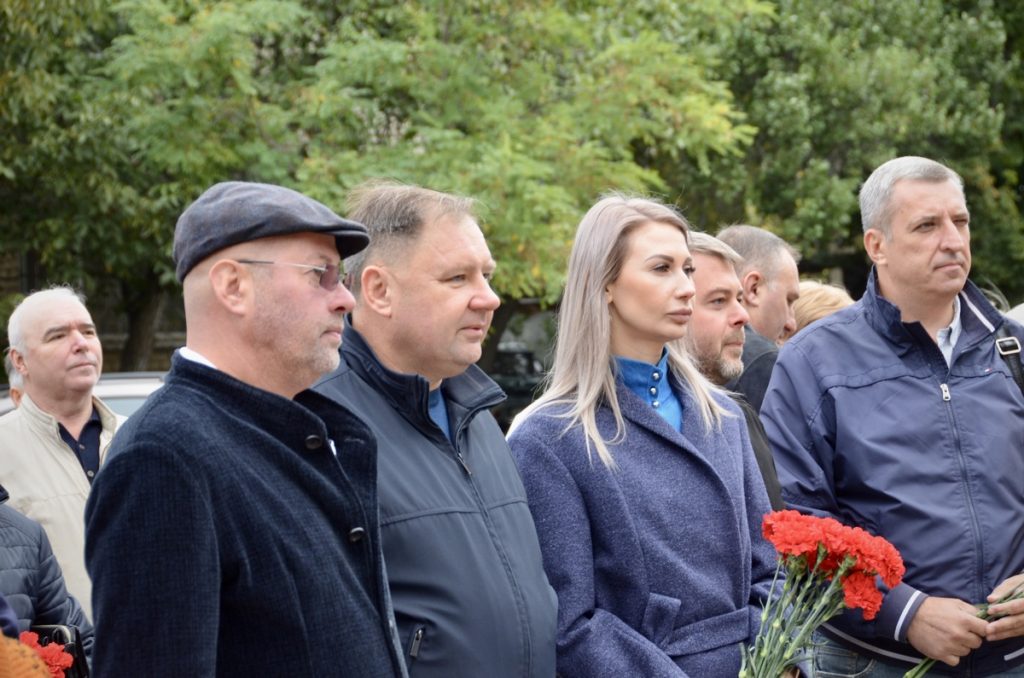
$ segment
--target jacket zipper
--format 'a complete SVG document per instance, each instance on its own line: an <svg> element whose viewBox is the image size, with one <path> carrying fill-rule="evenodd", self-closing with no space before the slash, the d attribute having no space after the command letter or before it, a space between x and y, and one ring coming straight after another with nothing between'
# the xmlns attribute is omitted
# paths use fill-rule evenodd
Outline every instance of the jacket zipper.
<svg viewBox="0 0 1024 678"><path fill-rule="evenodd" d="M968 473L962 450L960 434L951 406L951 391L946 383L940 384L943 401L947 403L946 408L947 416L950 421L965 495L967 499L967 506L969 510L974 541L976 560L977 583L979 584L984 581L984 574L982 566L983 554L983 547L980 537L980 529L968 478Z"/></svg>
<svg viewBox="0 0 1024 678"><path fill-rule="evenodd" d="M462 453L457 450L456 449L455 454L457 459L464 471L467 476L472 476L472 472L468 466Z"/></svg>
<svg viewBox="0 0 1024 678"><path fill-rule="evenodd" d="M418 656L420 648L425 632L425 628L421 626L415 630L409 651L409 657L415 660Z"/></svg>
<svg viewBox="0 0 1024 678"><path fill-rule="evenodd" d="M491 516L472 478L472 473L459 449L458 442L462 440L467 433L468 419L463 421L456 434L455 440L452 444L457 458L465 471L470 490L473 494L481 515L491 536L491 544L502 563L516 603L516 615L519 622L521 637L524 644L524 664L527 676L532 670L532 654L529 619L525 611L525 599L510 562L508 555L495 537L496 529Z"/></svg>

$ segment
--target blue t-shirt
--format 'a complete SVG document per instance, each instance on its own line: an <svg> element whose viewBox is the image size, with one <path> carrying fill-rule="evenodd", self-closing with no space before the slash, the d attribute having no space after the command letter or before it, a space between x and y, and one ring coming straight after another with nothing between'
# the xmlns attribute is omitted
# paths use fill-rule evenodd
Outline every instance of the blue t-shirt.
<svg viewBox="0 0 1024 678"><path fill-rule="evenodd" d="M429 391L428 397L428 411L431 419L444 433L447 438L451 441L451 436L446 404L440 387Z"/></svg>

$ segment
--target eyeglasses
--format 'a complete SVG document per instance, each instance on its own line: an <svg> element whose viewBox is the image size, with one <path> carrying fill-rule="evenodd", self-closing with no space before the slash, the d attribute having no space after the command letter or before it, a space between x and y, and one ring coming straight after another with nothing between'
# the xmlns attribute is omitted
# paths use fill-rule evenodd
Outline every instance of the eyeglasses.
<svg viewBox="0 0 1024 678"><path fill-rule="evenodd" d="M318 280L320 287L327 291L331 291L337 288L340 282L342 273L342 266L337 264L328 264L323 266L286 262L278 262L267 260L236 259L237 263L256 265L279 265L295 267L317 272L320 275Z"/></svg>

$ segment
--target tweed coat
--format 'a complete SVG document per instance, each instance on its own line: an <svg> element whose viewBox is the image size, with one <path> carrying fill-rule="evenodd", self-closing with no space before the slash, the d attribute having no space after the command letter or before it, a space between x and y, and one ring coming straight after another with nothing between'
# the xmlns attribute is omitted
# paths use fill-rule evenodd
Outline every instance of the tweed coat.
<svg viewBox="0 0 1024 678"><path fill-rule="evenodd" d="M587 451L581 426L566 429L565 406L553 405L532 414L515 429L508 439L521 473L541 543L545 570L558 595L558 673L565 677L676 676L735 677L740 667L740 644L751 642L758 629L761 602L767 597L775 561L774 549L761 537L761 519L770 509L765 487L752 451L743 414L723 392L714 392L715 400L727 411L718 430L706 430L688 389L673 379L673 387L684 406L682 434L619 381L617 395L626 425L625 439L609 446L618 466L613 471ZM598 427L606 441L613 439L615 426L611 410L601 406L597 413Z"/></svg>

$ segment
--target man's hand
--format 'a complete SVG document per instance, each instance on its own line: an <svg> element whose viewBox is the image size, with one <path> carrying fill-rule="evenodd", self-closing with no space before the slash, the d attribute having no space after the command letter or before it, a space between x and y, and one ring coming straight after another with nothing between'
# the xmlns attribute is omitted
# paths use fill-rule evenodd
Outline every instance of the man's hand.
<svg viewBox="0 0 1024 678"><path fill-rule="evenodd" d="M908 631L908 639L914 648L925 655L952 666L956 666L961 658L980 645L986 637L988 624L977 616L978 609L966 602L952 598L928 597L918 609Z"/></svg>
<svg viewBox="0 0 1024 678"><path fill-rule="evenodd" d="M993 641L1024 635L1024 599L1019 599L996 605L990 605L988 610L991 621L988 623L986 639ZM988 601L992 603L1016 591L1024 585L1024 573L1009 578L996 587L988 597Z"/></svg>

